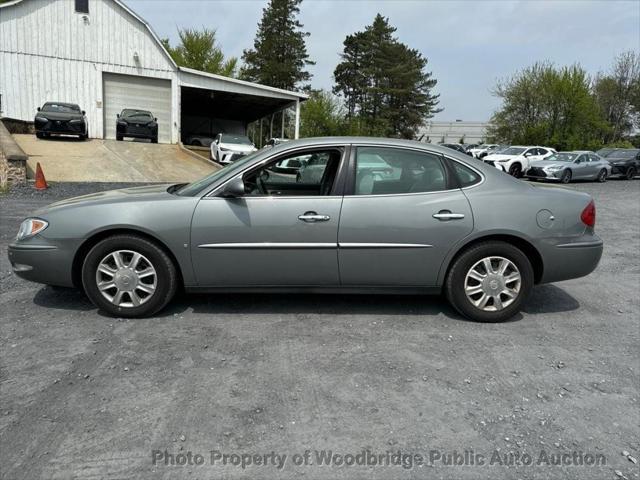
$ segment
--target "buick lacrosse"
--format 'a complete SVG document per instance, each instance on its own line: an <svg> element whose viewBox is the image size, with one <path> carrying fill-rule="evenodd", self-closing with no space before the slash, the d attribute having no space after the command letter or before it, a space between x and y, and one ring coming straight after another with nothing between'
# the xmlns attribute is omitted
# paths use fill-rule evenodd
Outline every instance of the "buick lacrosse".
<svg viewBox="0 0 640 480"><path fill-rule="evenodd" d="M297 140L260 150L191 184L145 186L97 193L54 203L34 213L21 224L16 240L9 246L9 256L14 272L25 279L46 284L82 288L97 307L111 315L126 317L151 316L166 306L178 288L212 294L230 291L444 294L460 314L478 321L503 321L517 313L535 284L584 277L597 267L604 245L595 232L595 204L589 195L570 190L528 184L446 147L402 140L338 137Z"/></svg>

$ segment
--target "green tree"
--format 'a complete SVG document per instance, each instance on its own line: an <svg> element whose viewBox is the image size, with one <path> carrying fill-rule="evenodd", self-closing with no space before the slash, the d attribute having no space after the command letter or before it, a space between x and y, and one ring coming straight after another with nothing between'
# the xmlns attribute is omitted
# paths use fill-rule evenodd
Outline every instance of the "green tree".
<svg viewBox="0 0 640 480"><path fill-rule="evenodd" d="M418 128L437 111L438 96L430 93L437 83L430 72L426 72L427 59L419 52L398 41L394 36L396 29L388 23L388 19L378 14L370 26L345 38L341 62L334 71L335 85L333 91L344 98L351 127L366 135L378 135L407 138L414 138Z"/></svg>
<svg viewBox="0 0 640 480"><path fill-rule="evenodd" d="M311 75L305 68L316 63L310 60L306 49L305 38L310 34L302 31L303 26L297 19L302 0L270 0L269 5L263 9L263 15L258 27L253 49L244 50L242 58L244 64L241 70L241 78L282 89L294 90L304 87L303 83L310 81Z"/></svg>
<svg viewBox="0 0 640 480"><path fill-rule="evenodd" d="M597 148L601 143L602 134L607 128L594 97L591 93L591 81L585 70L578 65L559 68L547 62L542 62L521 70L508 79L500 81L494 89L494 94L502 99L502 106L492 117L489 136L500 142L515 144L543 144L563 150L581 148Z"/></svg>
<svg viewBox="0 0 640 480"><path fill-rule="evenodd" d="M301 137L311 137L324 136L345 135L348 130L347 123L343 106L339 100L329 92L322 90L315 90L310 92L310 98L301 104L300 127L300 133Z"/></svg>
<svg viewBox="0 0 640 480"><path fill-rule="evenodd" d="M178 29L180 44L173 48L167 38L162 40L163 45L176 63L180 66L186 67L210 73L223 75L229 77L236 77L237 58L233 57L225 58L221 48L216 42L215 36L217 31L204 28L202 30L188 29Z"/></svg>
<svg viewBox="0 0 640 480"><path fill-rule="evenodd" d="M616 57L613 67L608 74L600 74L596 77L593 88L594 94L602 115L609 125L603 137L603 142L607 144L620 141L636 127L640 126L640 54L630 51Z"/></svg>

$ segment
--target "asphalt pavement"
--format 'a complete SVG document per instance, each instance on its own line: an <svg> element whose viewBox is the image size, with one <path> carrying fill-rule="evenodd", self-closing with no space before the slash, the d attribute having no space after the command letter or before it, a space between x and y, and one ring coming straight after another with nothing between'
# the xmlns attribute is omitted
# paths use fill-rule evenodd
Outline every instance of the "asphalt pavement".
<svg viewBox="0 0 640 480"><path fill-rule="evenodd" d="M463 319L440 297L343 295L181 295L156 318L132 320L108 318L97 311L81 292L48 287L23 281L12 274L6 252L22 218L35 208L65 197L115 187L111 184L55 184L45 193L22 188L0 196L0 477L8 479L130 478L169 479L303 478L388 479L394 478L579 479L638 478L640 423L639 389L640 349L640 180L574 184L568 187L591 193L597 202L597 231L606 244L599 268L589 277L535 288L521 315L504 324L480 324Z"/></svg>

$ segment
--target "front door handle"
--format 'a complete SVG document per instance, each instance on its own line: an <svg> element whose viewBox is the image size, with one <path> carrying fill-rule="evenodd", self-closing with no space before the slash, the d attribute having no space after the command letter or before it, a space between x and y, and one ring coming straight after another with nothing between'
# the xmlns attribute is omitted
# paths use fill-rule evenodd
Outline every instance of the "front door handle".
<svg viewBox="0 0 640 480"><path fill-rule="evenodd" d="M460 213L452 213L451 211L447 210L442 210L432 215L434 219L435 218L442 221L450 220L463 219L465 218L465 215Z"/></svg>
<svg viewBox="0 0 640 480"><path fill-rule="evenodd" d="M313 211L308 211L303 214L298 216L299 220L309 223L329 221L331 216L319 214Z"/></svg>

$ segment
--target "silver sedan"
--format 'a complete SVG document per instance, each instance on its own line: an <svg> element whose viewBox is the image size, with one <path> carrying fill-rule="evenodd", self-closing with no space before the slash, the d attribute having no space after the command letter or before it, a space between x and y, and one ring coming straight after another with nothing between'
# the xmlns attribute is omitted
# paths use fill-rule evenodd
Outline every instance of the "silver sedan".
<svg viewBox="0 0 640 480"><path fill-rule="evenodd" d="M252 154L192 184L146 186L98 193L51 204L24 221L8 254L15 273L26 279L47 284L82 288L97 307L112 315L131 317L152 315L165 307L179 287L192 292L311 292L444 294L460 314L479 321L503 321L517 313L535 284L581 277L595 270L602 253L603 243L595 233L595 207L592 197L583 193L528 184L452 150L434 145L391 139L338 137L291 141ZM300 158L314 164L314 175L306 176L277 168Z"/></svg>
<svg viewBox="0 0 640 480"><path fill-rule="evenodd" d="M608 161L591 151L572 151L568 152L559 152L543 160L537 161L532 161L530 167L527 171L525 176L531 179L550 180L557 181L563 183L569 183L573 180L589 180L603 182L611 175L612 168Z"/></svg>

